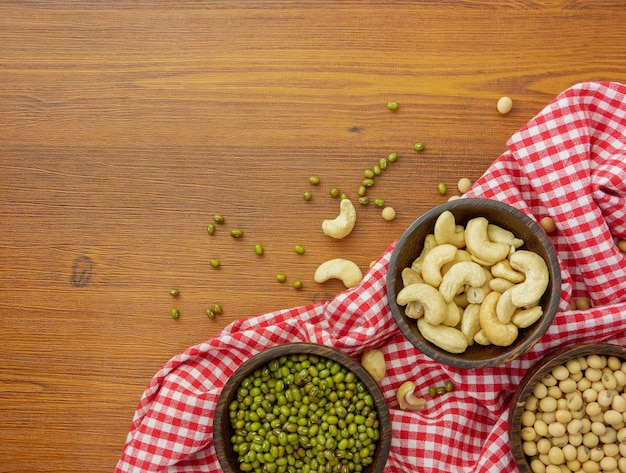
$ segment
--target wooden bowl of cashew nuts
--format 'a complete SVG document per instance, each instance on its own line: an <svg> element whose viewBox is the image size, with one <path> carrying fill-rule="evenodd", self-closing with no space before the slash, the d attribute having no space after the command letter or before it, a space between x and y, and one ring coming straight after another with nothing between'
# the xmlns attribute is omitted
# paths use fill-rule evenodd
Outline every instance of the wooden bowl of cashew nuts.
<svg viewBox="0 0 626 473"><path fill-rule="evenodd" d="M558 308L561 291L560 264L551 241L540 225L522 211L502 202L479 198L462 198L444 203L425 212L410 225L397 242L392 253L386 282L388 299L393 316L400 330L418 350L437 361L457 368L483 368L497 366L512 361L530 349L544 334L551 324Z"/></svg>

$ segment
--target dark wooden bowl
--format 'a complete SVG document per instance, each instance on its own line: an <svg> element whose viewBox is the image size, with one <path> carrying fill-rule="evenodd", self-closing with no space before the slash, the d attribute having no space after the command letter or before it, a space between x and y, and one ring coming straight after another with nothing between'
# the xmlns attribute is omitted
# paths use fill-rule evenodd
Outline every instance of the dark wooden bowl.
<svg viewBox="0 0 626 473"><path fill-rule="evenodd" d="M213 430L214 442L218 459L223 470L227 473L240 473L236 454L233 450L231 439L233 432L229 417L229 405L235 399L238 388L243 379L257 369L270 361L283 355L304 354L317 355L337 362L355 374L364 384L373 398L379 421L380 437L378 441L374 461L364 470L364 473L381 473L385 466L391 443L391 422L387 404L377 383L358 362L346 355L332 348L317 344L307 343L292 343L277 346L267 349L255 355L243 363L228 380L223 389L217 402L213 424Z"/></svg>
<svg viewBox="0 0 626 473"><path fill-rule="evenodd" d="M556 367L580 356L586 356L596 354L600 355L615 356L622 359L626 359L626 347L610 344L584 344L582 345L564 347L553 350L525 374L513 395L509 410L509 422L508 427L509 441L512 453L520 473L532 473L528 458L523 451L521 435L521 417L525 409L524 407L536 384Z"/></svg>
<svg viewBox="0 0 626 473"><path fill-rule="evenodd" d="M475 198L451 200L426 212L413 222L401 236L392 252L387 279L387 294L392 313L399 328L414 346L433 359L445 364L460 368L481 368L497 366L508 362L518 357L530 349L543 335L551 324L558 308L561 291L561 279L560 266L554 247L543 229L531 218L516 208L494 200ZM526 329L520 329L518 337L514 344L508 347L472 345L464 353L458 354L449 353L426 340L419 331L415 320L405 316L404 308L396 303L397 295L403 287L402 270L409 267L422 250L425 236L433 232L435 223L440 214L447 210L453 213L457 224L465 225L473 217L485 217L492 223L510 231L525 241L524 248L539 254L546 262L550 276L549 285L540 302L545 312L540 320Z"/></svg>

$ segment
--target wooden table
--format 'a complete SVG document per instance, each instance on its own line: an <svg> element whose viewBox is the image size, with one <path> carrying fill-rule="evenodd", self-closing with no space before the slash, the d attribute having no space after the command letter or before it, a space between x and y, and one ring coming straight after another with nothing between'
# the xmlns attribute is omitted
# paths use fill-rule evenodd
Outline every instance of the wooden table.
<svg viewBox="0 0 626 473"><path fill-rule="evenodd" d="M320 262L338 256L353 260L365 271L421 212L455 194L459 178L477 179L506 148L506 140L566 87L587 80L626 81L626 5L618 0L557 2L397 1L145 1L5 1L0 4L0 306L2 326L0 332L0 472L106 472L115 468L138 400L153 374L173 355L212 336L235 319L329 299L344 288L338 280L316 284L312 275ZM375 182L367 195L382 198L398 212L395 221L385 222L375 206L358 207L357 227L345 240L333 240L321 232L321 221L337 215L339 203L328 194L335 186L355 200L364 172L393 151L400 156ZM504 117L494 107L503 94L512 97L515 109ZM206 230L216 212L226 217L211 236ZM219 302L224 312L211 320L204 311ZM245 232L239 240L228 235L234 227ZM395 113L387 109L388 100L401 104ZM417 141L427 145L423 153L412 150ZM266 250L260 258L253 250L258 242ZM447 184L447 196L438 194L438 183ZM277 283L275 274L287 274L287 283ZM209 265L211 258L222 261L218 270ZM298 256L293 245L302 245L307 252ZM319 176L320 185L310 185L309 176ZM296 290L291 284L299 278L304 288ZM169 316L173 308L180 310L178 320Z"/></svg>

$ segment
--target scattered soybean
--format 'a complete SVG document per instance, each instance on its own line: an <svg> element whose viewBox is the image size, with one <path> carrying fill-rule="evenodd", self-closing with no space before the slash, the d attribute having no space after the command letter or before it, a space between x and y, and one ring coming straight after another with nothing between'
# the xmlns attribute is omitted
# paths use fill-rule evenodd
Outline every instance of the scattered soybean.
<svg viewBox="0 0 626 473"><path fill-rule="evenodd" d="M506 96L502 96L498 101L496 106L497 110L500 114L507 114L512 110L513 106L513 102L511 98Z"/></svg>

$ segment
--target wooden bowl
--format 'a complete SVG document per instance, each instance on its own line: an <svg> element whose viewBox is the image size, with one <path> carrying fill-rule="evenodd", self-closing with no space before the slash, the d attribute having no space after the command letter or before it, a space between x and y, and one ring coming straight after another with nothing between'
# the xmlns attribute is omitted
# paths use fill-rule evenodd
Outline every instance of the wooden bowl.
<svg viewBox="0 0 626 473"><path fill-rule="evenodd" d="M213 424L214 443L219 462L224 472L229 473L237 473L241 471L238 465L237 456L233 450L231 438L234 432L229 417L229 406L236 397L238 388L243 380L255 370L275 359L285 355L301 354L316 355L337 362L356 375L365 386L373 398L378 417L380 434L373 462L362 471L366 473L381 473L385 466L391 443L391 422L387 404L377 383L359 363L348 356L332 348L317 344L307 343L292 343L277 346L267 349L255 355L243 363L227 381L218 399Z"/></svg>
<svg viewBox="0 0 626 473"><path fill-rule="evenodd" d="M529 460L523 449L523 441L521 437L521 418L524 411L526 402L539 381L551 372L554 368L580 356L597 355L615 356L626 361L626 347L610 344L584 344L555 349L547 355L529 371L525 374L513 395L509 410L509 418L508 433L512 453L520 473L532 473Z"/></svg>
<svg viewBox="0 0 626 473"><path fill-rule="evenodd" d="M431 209L415 220L400 237L392 253L387 278L387 294L392 313L399 328L407 338L416 348L436 361L459 368L481 368L497 366L511 361L529 350L543 335L551 324L558 308L561 291L561 279L560 266L554 247L543 229L532 219L518 209L498 201L478 198L464 198L447 202ZM504 347L492 345L484 346L475 343L467 348L465 352L458 354L448 352L427 341L418 330L416 321L405 315L405 308L396 303L397 295L403 287L402 270L410 266L417 256L421 253L426 235L433 233L435 223L440 214L447 210L454 215L457 224L464 225L474 217L485 217L490 222L512 232L524 241L523 248L539 254L546 262L549 272L549 284L540 302L545 313L539 321L527 328L519 330L519 335L512 345Z"/></svg>

